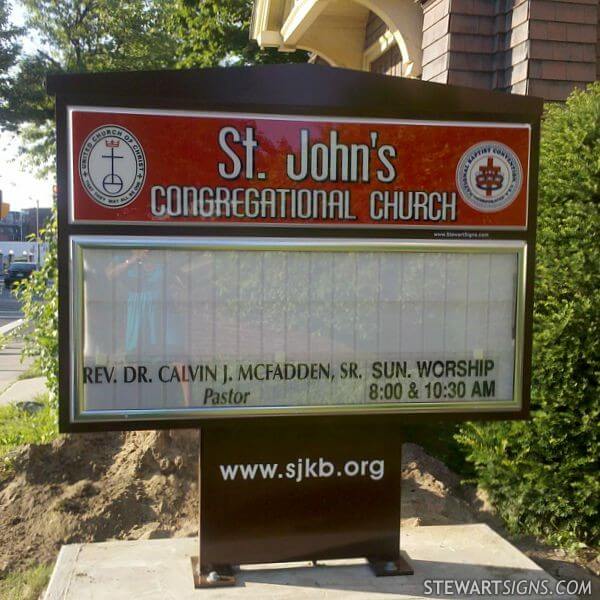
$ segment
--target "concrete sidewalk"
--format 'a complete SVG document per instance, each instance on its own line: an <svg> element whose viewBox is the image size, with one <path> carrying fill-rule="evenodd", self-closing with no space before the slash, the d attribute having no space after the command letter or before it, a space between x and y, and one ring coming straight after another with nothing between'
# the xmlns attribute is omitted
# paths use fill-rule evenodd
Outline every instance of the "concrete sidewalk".
<svg viewBox="0 0 600 600"><path fill-rule="evenodd" d="M41 377L19 380L19 376L30 368L33 362L32 358L27 357L21 360L21 355L24 344L20 339L10 339L0 350L0 406L6 405L10 403L24 402L34 400L36 396L46 392L45 378ZM23 321L14 321L0 328L0 335L7 335L17 327Z"/></svg>
<svg viewBox="0 0 600 600"><path fill-rule="evenodd" d="M45 377L35 377L22 380L18 380L13 383L0 394L0 406L10 404L16 404L24 402L34 401L36 397L47 392Z"/></svg>
<svg viewBox="0 0 600 600"><path fill-rule="evenodd" d="M17 381L19 376L29 368L33 362L31 358L27 358L21 363L21 354L23 347L23 342L16 340L10 340L4 347L0 348L0 394Z"/></svg>
<svg viewBox="0 0 600 600"><path fill-rule="evenodd" d="M434 526L402 528L401 543L416 573L412 576L375 578L364 560L325 561L315 568L308 563L243 567L237 575L237 587L194 590L190 558L198 554L197 538L185 538L158 540L119 541L63 546L44 600L189 600L205 598L212 600L240 599L251 600L287 599L292 600L370 600L378 598L412 600L430 598L491 599L496 598L530 600L543 598L543 586L553 591L552 598L574 598L557 593L555 580L537 565L485 524ZM447 595L443 581L455 586L457 581L465 585L488 581L507 586L503 594L454 591L454 595Z"/></svg>

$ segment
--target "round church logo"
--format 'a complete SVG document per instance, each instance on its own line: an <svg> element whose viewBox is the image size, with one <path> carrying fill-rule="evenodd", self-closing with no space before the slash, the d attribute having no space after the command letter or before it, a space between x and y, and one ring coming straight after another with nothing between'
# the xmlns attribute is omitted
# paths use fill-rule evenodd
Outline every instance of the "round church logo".
<svg viewBox="0 0 600 600"><path fill-rule="evenodd" d="M456 171L456 183L460 194L466 203L476 210L483 212L494 212L504 209L513 202L521 190L523 177L521 164L516 154L507 146L499 142L487 141L473 146L463 154Z"/></svg>
<svg viewBox="0 0 600 600"><path fill-rule="evenodd" d="M79 172L81 181L89 196L99 204L112 208L122 207L132 202L139 194L143 186L146 175L146 160L140 141L128 130L118 125L105 125L93 131L86 139L81 148L79 159Z"/></svg>

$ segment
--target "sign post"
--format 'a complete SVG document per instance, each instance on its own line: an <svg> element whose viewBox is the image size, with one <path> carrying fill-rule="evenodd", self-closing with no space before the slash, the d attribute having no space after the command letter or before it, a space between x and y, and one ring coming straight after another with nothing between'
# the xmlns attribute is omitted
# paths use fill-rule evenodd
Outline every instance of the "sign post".
<svg viewBox="0 0 600 600"><path fill-rule="evenodd" d="M412 572L399 552L401 424L441 417L456 419L514 419L528 416L539 128L541 100L307 65L177 72L51 76L48 86L57 99L60 331L60 428L69 431L201 427L200 490L200 553L195 569L197 585L232 585L232 565L366 556L379 576Z"/></svg>

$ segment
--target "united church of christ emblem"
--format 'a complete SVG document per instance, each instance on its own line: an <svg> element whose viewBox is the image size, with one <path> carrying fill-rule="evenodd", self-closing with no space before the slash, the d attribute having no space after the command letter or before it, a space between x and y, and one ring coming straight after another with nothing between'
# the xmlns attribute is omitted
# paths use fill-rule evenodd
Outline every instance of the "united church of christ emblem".
<svg viewBox="0 0 600 600"><path fill-rule="evenodd" d="M96 129L88 135L81 148L79 159L79 172L81 181L88 195L97 203L107 207L115 208L122 207L132 202L139 194L143 186L146 175L146 160L140 141L128 130L118 125L106 125Z"/></svg>
<svg viewBox="0 0 600 600"><path fill-rule="evenodd" d="M456 173L456 183L460 194L464 201L473 208L481 212L495 212L503 209L510 205L517 197L522 187L523 176L521 164L516 154L507 146L498 142L489 141L477 144L466 151L459 162Z"/></svg>

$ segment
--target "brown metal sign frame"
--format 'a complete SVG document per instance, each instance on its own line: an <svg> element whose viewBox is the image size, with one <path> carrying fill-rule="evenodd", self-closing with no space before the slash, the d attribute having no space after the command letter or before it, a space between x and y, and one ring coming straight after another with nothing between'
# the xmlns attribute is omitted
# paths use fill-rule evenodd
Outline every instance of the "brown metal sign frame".
<svg viewBox="0 0 600 600"><path fill-rule="evenodd" d="M220 68L197 71L178 71L58 75L48 78L48 91L56 96L59 252L59 345L60 431L67 432L221 426L232 419L194 417L153 420L118 419L98 422L72 422L72 357L70 313L72 302L70 248L72 236L156 236L157 226L69 223L68 204L70 192L68 173L68 108L74 106L233 112L237 113L480 122L525 124L531 127L528 222L526 231L486 231L484 239L490 242L523 241L527 244L525 275L521 393L521 409L477 413L468 411L436 414L438 419L522 419L528 416L531 373L531 340L539 136L542 101L536 98L515 96L311 65L287 65L244 68ZM241 237L251 235L266 239L278 237L291 238L369 239L417 241L434 240L434 230L366 227L359 228L267 226L246 227L231 225L226 228L200 224L198 225L169 225L169 235L181 237ZM247 419L257 425L276 419L282 426L296 422L327 425L343 419L348 426L386 423L398 425L414 421L431 420L432 414L402 414L257 416Z"/></svg>

